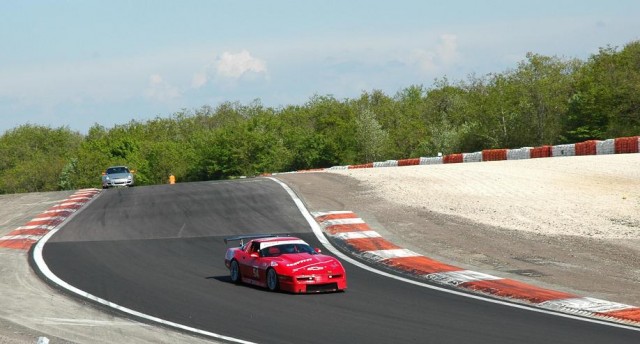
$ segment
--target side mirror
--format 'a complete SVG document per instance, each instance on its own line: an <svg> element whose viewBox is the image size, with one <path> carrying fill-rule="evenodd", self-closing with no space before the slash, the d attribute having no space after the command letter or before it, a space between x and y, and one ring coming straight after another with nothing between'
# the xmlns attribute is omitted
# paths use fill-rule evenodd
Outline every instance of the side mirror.
<svg viewBox="0 0 640 344"><path fill-rule="evenodd" d="M253 258L258 258L259 256L260 255L256 252L254 252L249 255Z"/></svg>
<svg viewBox="0 0 640 344"><path fill-rule="evenodd" d="M136 170L130 170L130 173L136 173Z"/></svg>
<svg viewBox="0 0 640 344"><path fill-rule="evenodd" d="M315 252L320 253L321 253L321 250L319 248L315 248Z"/></svg>

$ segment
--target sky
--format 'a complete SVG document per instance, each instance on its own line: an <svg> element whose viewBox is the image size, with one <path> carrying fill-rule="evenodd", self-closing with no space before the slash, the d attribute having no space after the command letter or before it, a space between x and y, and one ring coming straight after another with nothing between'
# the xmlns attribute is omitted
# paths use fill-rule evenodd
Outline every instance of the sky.
<svg viewBox="0 0 640 344"><path fill-rule="evenodd" d="M609 46L621 49L627 44L640 39L640 0L544 0L530 1L508 0L483 1L377 0L281 0L188 0L174 1L9 0L0 2L0 134L24 124L63 127L86 134L96 123L108 128L134 120L144 121L158 117L167 117L184 110L192 111L206 105L214 107L226 101L247 104L257 99L265 106L276 108L289 105L303 105L315 95L332 95L338 99L357 98L364 92L380 90L391 96L411 85L431 87L436 79L463 81L471 75L481 76L515 69L528 53L586 60L601 48Z"/></svg>

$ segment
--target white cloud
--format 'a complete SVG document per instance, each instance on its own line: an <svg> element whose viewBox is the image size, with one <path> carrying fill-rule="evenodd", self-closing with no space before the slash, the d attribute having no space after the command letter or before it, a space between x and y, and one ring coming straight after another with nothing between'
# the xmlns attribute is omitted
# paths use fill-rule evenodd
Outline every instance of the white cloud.
<svg viewBox="0 0 640 344"><path fill-rule="evenodd" d="M457 36L452 34L445 34L440 36L439 42L434 49L430 50L421 49L415 50L411 53L408 59L410 64L417 65L422 72L429 73L437 72L442 69L446 68L455 64L460 60L460 54L458 51L457 40Z"/></svg>
<svg viewBox="0 0 640 344"><path fill-rule="evenodd" d="M208 78L206 73L204 72L199 72L201 73L197 73L193 76L191 84L193 88L199 88L203 86L207 83Z"/></svg>
<svg viewBox="0 0 640 344"><path fill-rule="evenodd" d="M239 78L244 74L249 72L260 73L266 73L267 70L265 62L252 56L248 51L244 50L242 52L235 54L227 52L224 52L218 60L216 64L216 68L218 75L231 78Z"/></svg>
<svg viewBox="0 0 640 344"><path fill-rule="evenodd" d="M435 61L435 57L436 57L435 53L423 50L416 50L411 54L410 59L411 64L416 64L421 71L428 73L433 72L437 70L437 66Z"/></svg>
<svg viewBox="0 0 640 344"><path fill-rule="evenodd" d="M149 78L148 88L145 93L147 97L161 102L168 101L179 98L181 96L181 92L175 87L164 81L160 75L156 74L152 74Z"/></svg>
<svg viewBox="0 0 640 344"><path fill-rule="evenodd" d="M216 80L225 83L233 82L247 76L258 76L267 77L267 66L265 61L253 56L245 49L238 53L225 52L216 56L210 64L204 66L203 70L194 74L191 81L191 86L196 89L201 88L211 81Z"/></svg>
<svg viewBox="0 0 640 344"><path fill-rule="evenodd" d="M452 34L446 34L441 36L441 43L436 48L437 55L442 63L446 65L451 65L455 63L459 60L459 53L457 49L457 36Z"/></svg>

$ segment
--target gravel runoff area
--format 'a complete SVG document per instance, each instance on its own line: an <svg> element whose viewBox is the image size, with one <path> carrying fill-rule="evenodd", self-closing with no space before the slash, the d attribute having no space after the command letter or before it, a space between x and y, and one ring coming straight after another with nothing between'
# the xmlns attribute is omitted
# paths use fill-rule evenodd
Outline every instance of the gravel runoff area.
<svg viewBox="0 0 640 344"><path fill-rule="evenodd" d="M518 280L546 288L640 306L640 154L563 157L522 160L341 170L315 173L285 174L276 176L294 188L312 211L350 210L355 212L375 230L396 244L443 262L472 270Z"/></svg>
<svg viewBox="0 0 640 344"><path fill-rule="evenodd" d="M343 173L358 180L373 190L376 195L402 206L426 209L448 215L456 215L478 223L509 229L547 235L570 235L601 239L640 239L640 154L623 155L586 156L475 163L471 166L467 164L456 164L349 170Z"/></svg>

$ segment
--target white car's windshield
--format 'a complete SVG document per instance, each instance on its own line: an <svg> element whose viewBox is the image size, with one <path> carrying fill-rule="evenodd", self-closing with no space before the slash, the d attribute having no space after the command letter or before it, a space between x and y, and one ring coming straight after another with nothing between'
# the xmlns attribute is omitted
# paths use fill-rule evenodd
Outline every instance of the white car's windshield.
<svg viewBox="0 0 640 344"><path fill-rule="evenodd" d="M112 174L125 173L129 173L128 169L125 167L115 167L113 168L108 168L106 172L106 174Z"/></svg>

